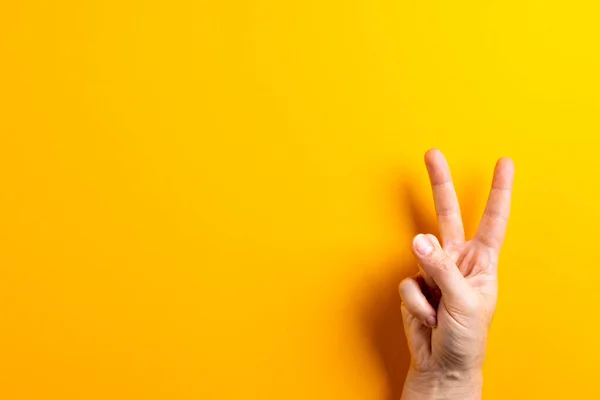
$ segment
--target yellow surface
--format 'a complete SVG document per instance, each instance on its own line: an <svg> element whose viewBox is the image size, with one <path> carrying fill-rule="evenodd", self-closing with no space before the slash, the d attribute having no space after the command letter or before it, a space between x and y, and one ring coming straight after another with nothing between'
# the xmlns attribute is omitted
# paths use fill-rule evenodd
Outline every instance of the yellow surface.
<svg viewBox="0 0 600 400"><path fill-rule="evenodd" d="M501 263L500 296L485 372L485 399L537 399L598 398L597 365L600 358L596 298L600 272L596 255L600 220L598 170L600 5L595 1L341 1L167 1L145 0L75 1L4 1L0 7L0 397L4 399L398 399L407 360L396 289L399 279L415 270L408 243L415 232L431 228L433 212L421 154L432 145L445 151L454 173L469 231L473 232L483 207L495 158L506 155L514 157L517 169L513 215Z"/></svg>

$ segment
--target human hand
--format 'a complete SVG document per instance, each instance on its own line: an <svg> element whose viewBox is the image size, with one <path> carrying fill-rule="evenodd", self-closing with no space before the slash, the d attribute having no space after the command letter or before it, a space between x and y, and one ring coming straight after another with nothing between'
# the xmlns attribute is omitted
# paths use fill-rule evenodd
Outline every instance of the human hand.
<svg viewBox="0 0 600 400"><path fill-rule="evenodd" d="M476 234L472 240L466 241L458 201L447 162L440 150L429 150L424 157L432 187L441 240L441 244L432 234L420 234L415 237L412 248L420 267L419 275L404 279L399 286L402 303L402 313L405 331L411 356L411 366L407 375L402 400L439 399L480 399L482 379L481 373L486 347L488 330L495 310L497 298L497 269L500 250L504 239L509 213L514 171L513 161L505 158L498 160L495 168L492 186L485 211Z"/></svg>

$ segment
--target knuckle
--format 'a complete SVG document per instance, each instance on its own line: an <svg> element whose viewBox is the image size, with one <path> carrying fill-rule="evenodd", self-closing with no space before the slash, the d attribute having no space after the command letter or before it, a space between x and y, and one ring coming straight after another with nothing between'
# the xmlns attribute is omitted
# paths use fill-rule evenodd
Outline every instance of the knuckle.
<svg viewBox="0 0 600 400"><path fill-rule="evenodd" d="M401 297L405 298L407 294L410 290L410 288L412 284L412 278L408 277L410 278L405 278L400 282L399 287L399 292Z"/></svg>
<svg viewBox="0 0 600 400"><path fill-rule="evenodd" d="M446 255L443 251L439 250L441 251L436 252L432 261L433 261L433 266L442 273L446 272L450 270L454 264Z"/></svg>
<svg viewBox="0 0 600 400"><path fill-rule="evenodd" d="M398 290L401 297L404 297L404 295L406 288L406 279L404 279L399 283L398 288Z"/></svg>
<svg viewBox="0 0 600 400"><path fill-rule="evenodd" d="M452 268L453 264L449 259L445 258L443 259L442 259L438 266L439 270L443 273L447 272Z"/></svg>

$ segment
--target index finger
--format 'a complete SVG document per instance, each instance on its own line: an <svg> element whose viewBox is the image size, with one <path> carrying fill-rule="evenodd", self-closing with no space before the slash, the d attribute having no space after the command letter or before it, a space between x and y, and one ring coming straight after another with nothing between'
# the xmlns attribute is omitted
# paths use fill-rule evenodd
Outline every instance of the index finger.
<svg viewBox="0 0 600 400"><path fill-rule="evenodd" d="M431 149L425 155L425 161L428 172L433 194L440 233L441 240L445 248L454 245L463 243L465 239L463 224L459 205L448 164L442 152L436 149Z"/></svg>

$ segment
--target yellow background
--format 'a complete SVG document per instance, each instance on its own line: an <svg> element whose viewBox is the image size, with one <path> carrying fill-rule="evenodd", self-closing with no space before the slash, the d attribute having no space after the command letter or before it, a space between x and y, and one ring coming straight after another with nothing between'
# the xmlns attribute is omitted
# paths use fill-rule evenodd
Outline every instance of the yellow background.
<svg viewBox="0 0 600 400"><path fill-rule="evenodd" d="M432 229L433 210L422 161L423 152L434 145L446 153L454 174L469 232L473 232L483 207L495 158L512 155L517 167L513 214L501 263L501 297L491 335L485 373L485 399L549 399L600 397L597 375L600 347L597 302L597 228L600 223L598 170L600 5L595 1L408 1L404 0L206 1L111 0L103 1L4 1L0 6L0 393L2 399L398 399L407 362L396 289L398 281L415 270L408 243L415 232Z"/></svg>

